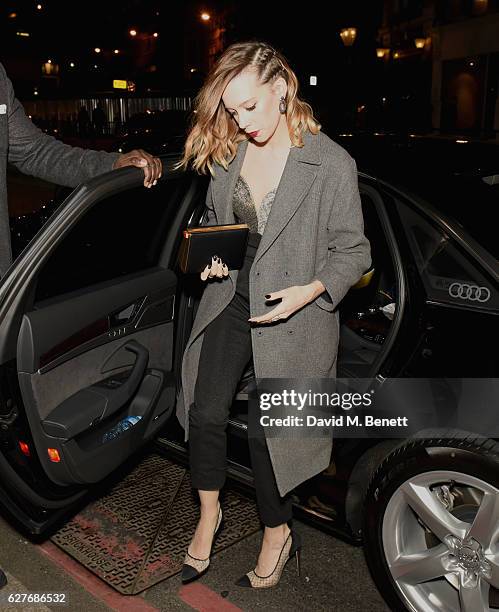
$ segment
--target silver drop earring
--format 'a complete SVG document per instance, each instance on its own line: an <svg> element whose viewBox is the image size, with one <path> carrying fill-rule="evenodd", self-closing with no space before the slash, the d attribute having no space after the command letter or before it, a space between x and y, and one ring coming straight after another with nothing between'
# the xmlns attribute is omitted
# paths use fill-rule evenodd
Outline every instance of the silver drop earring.
<svg viewBox="0 0 499 612"><path fill-rule="evenodd" d="M281 114L285 114L287 109L287 104L284 96L281 96L279 104L279 111Z"/></svg>

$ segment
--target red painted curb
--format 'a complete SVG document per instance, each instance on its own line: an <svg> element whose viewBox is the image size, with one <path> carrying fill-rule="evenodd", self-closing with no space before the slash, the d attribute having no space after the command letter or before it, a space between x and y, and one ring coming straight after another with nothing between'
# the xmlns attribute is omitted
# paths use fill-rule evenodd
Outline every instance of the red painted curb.
<svg viewBox="0 0 499 612"><path fill-rule="evenodd" d="M126 611L135 612L159 612L159 609L149 604L141 597L137 595L133 596L126 596L120 594L110 587L106 585L103 581L52 543L49 541L35 547L53 562L59 566L77 582L90 594L113 610L120 612Z"/></svg>
<svg viewBox="0 0 499 612"><path fill-rule="evenodd" d="M178 597L188 605L199 612L243 612L241 609L206 586L200 583L192 583L181 587L178 593Z"/></svg>

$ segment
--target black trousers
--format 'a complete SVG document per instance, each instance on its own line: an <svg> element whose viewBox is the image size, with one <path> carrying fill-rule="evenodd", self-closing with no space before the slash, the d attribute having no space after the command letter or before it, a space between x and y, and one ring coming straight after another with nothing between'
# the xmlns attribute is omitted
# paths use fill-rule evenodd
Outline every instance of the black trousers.
<svg viewBox="0 0 499 612"><path fill-rule="evenodd" d="M227 457L226 431L229 413L240 379L252 355L249 302L249 272L262 235L250 232L244 264L239 272L235 295L226 308L206 327L201 352L193 404L189 411L189 452L192 487L203 490L220 490L224 485L226 477ZM248 439L260 518L265 526L275 527L292 519L292 501L289 493L283 498L279 495L265 437L258 419L254 419L262 435L249 434ZM226 277L222 281L210 280L206 282L231 282Z"/></svg>

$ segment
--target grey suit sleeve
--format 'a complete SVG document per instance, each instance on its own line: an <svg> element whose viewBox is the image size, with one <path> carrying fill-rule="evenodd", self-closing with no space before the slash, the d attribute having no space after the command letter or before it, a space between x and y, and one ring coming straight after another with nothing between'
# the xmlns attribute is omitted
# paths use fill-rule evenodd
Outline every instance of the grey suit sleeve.
<svg viewBox="0 0 499 612"><path fill-rule="evenodd" d="M328 249L328 259L314 278L321 281L325 288L327 295L324 293L316 299L316 303L324 309L329 311L333 311L348 291L361 277L371 264L371 257L370 244L364 233L364 223L358 184L357 167L354 159L349 156L343 173L336 191L328 223L328 230L330 234Z"/></svg>
<svg viewBox="0 0 499 612"><path fill-rule="evenodd" d="M5 80L7 94L8 114L8 136L9 142L8 161L18 168L23 173L32 175L57 184L73 187L97 175L110 171L119 154L100 151L87 150L82 148L69 146L46 134L34 125L26 115L22 106L15 96L11 82L0 64L0 78Z"/></svg>

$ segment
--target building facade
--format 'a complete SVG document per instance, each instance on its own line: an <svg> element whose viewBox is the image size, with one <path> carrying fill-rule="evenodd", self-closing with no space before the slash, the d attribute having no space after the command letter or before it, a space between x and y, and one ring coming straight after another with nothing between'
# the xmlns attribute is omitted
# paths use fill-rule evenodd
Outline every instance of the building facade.
<svg viewBox="0 0 499 612"><path fill-rule="evenodd" d="M384 51L384 61L399 65L399 72L404 71L405 79L416 81L415 89L420 88L419 97L422 104L428 103L432 129L444 133L454 133L491 138L499 138L499 104L498 100L499 70L499 2L495 0L444 0L437 2L433 0L385 0L382 26L378 32L378 43Z"/></svg>

